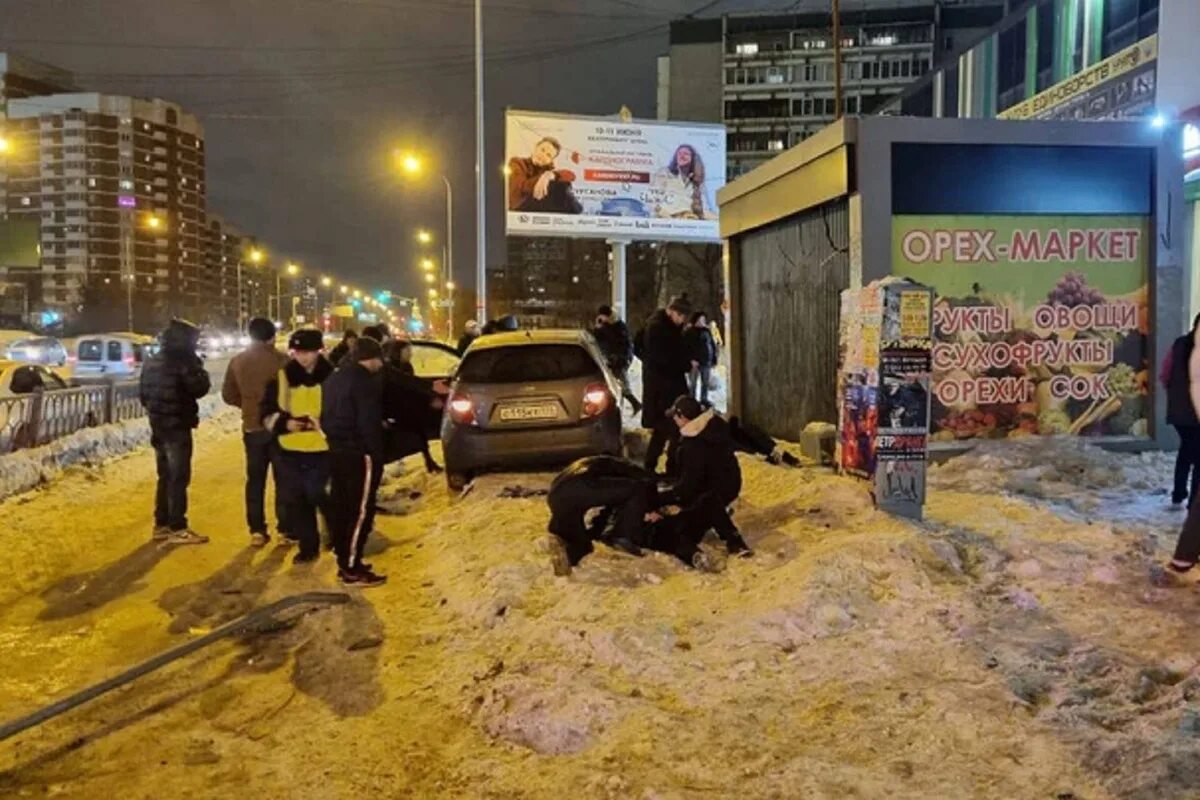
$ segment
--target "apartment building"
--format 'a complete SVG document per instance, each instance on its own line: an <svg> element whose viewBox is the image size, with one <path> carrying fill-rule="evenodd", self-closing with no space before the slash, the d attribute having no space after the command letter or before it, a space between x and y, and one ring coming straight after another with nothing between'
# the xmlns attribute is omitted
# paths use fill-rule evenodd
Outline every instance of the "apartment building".
<svg viewBox="0 0 1200 800"><path fill-rule="evenodd" d="M200 319L218 298L219 285L205 277L206 212L204 139L199 121L172 102L96 93L60 93L7 100L5 209L8 216L41 221L42 280L35 306L60 312L70 328L72 319L86 327L80 317L109 307L123 298L136 326L158 324L171 314Z"/></svg>

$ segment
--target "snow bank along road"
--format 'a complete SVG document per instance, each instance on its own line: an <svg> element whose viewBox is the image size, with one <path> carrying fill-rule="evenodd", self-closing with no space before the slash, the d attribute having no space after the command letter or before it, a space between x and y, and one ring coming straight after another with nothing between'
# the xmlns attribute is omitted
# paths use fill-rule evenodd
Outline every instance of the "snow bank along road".
<svg viewBox="0 0 1200 800"><path fill-rule="evenodd" d="M569 578L553 578L543 547L544 501L497 497L507 486L545 487L549 476L487 476L466 499L450 502L440 482L412 472L388 486L389 507L404 514L381 517L372 559L392 582L270 633L225 642L10 741L0 751L0 796L94 798L240 797L327 798L654 798L1192 798L1200 794L1200 594L1150 572L1179 523L1149 491L1165 485L1166 457L1115 457L1066 444L1033 443L960 459L936 472L927 523L913 525L874 513L860 485L815 471L789 470L746 460L746 500L736 516L759 554L719 575L695 574L656 554L640 560L600 551ZM293 570L283 549L249 550L241 518L241 453L237 432L207 424L199 436L192 496L194 525L214 538L207 547L164 549L146 541L154 460L144 449L103 467L69 470L54 486L0 504L1 715L13 718L280 596L333 585L332 562Z"/></svg>

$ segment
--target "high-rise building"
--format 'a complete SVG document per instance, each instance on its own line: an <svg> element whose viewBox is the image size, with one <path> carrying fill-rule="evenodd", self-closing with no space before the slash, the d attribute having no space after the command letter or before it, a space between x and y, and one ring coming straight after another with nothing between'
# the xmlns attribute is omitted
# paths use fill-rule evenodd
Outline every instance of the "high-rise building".
<svg viewBox="0 0 1200 800"><path fill-rule="evenodd" d="M135 327L158 325L171 314L204 320L216 300L214 283L205 279L205 164L203 132L197 119L172 102L93 93L69 93L8 100L5 124L7 172L7 215L41 220L42 284L34 307L61 312L69 328L123 323L132 315Z"/></svg>
<svg viewBox="0 0 1200 800"><path fill-rule="evenodd" d="M832 20L826 4L811 9L782 14L731 14L715 19L682 19L671 24L669 55L659 61L659 102L667 105L657 114L662 119L723 122L728 131L727 174L731 180L819 131L837 117ZM996 22L1003 15L1004 3L993 1L962 2L908 0L890 4L845 2L840 18L842 114L869 114L932 68L942 54Z"/></svg>

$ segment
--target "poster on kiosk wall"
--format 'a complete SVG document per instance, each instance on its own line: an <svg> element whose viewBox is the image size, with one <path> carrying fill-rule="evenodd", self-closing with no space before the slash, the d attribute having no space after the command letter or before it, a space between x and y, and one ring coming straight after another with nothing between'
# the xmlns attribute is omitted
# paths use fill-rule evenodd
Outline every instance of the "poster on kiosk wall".
<svg viewBox="0 0 1200 800"><path fill-rule="evenodd" d="M603 117L584 117L509 110L506 116L506 232L510 235L639 239L720 242L716 192L725 182L725 128L717 124L650 122Z"/></svg>
<svg viewBox="0 0 1200 800"><path fill-rule="evenodd" d="M1148 305L1147 275L1149 223L1143 216L896 216L893 220L893 272L933 287L937 294L934 310L932 437L934 442L1063 434L1102 437L1148 437L1149 392Z"/></svg>
<svg viewBox="0 0 1200 800"><path fill-rule="evenodd" d="M840 417L837 461L842 471L871 481L875 500L881 510L920 519L925 499L930 406L933 290L902 279L892 278L843 292L841 315Z"/></svg>

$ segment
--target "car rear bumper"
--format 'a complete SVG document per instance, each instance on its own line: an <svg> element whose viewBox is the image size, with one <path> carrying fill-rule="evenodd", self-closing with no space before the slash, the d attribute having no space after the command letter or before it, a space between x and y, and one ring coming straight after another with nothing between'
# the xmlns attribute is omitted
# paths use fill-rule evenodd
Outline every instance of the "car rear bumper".
<svg viewBox="0 0 1200 800"><path fill-rule="evenodd" d="M490 469L517 468L564 464L581 457L602 454L620 454L622 445L622 432L619 416L610 414L601 419L570 427L485 430L471 426L451 425L443 432L443 447L447 469L456 472L470 472Z"/></svg>

